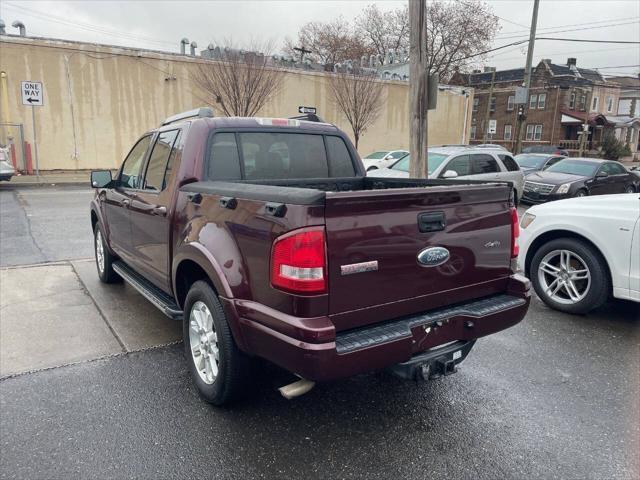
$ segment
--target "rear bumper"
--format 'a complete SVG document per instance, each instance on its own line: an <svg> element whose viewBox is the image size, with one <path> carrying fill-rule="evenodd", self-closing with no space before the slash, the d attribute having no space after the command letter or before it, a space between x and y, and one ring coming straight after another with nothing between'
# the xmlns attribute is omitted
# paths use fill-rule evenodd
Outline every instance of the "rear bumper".
<svg viewBox="0 0 640 480"><path fill-rule="evenodd" d="M312 341L300 339L319 339L317 327L305 333L298 326L295 337L276 330L273 322L268 325L242 316L235 317L239 321L242 348L249 353L262 357L302 377L315 381L326 381L350 376L360 373L377 370L408 361L413 357L443 344L455 341L468 342L513 326L523 319L529 306L529 281L521 276L515 275L510 278L508 291L504 293L385 322L344 332L340 332L330 341ZM226 304L227 312L231 306L235 315L239 312L230 304Z"/></svg>

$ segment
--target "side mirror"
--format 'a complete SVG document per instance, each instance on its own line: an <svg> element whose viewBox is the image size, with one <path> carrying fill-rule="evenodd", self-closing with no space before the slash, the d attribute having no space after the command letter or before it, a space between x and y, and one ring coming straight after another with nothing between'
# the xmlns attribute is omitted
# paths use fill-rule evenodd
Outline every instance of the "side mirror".
<svg viewBox="0 0 640 480"><path fill-rule="evenodd" d="M91 186L94 188L104 188L109 186L112 182L112 175L110 170L101 170L97 171L91 171Z"/></svg>
<svg viewBox="0 0 640 480"><path fill-rule="evenodd" d="M442 178L447 179L459 177L456 171L452 170L447 170L442 176Z"/></svg>
<svg viewBox="0 0 640 480"><path fill-rule="evenodd" d="M604 178L608 177L608 173L603 171L597 173L596 178Z"/></svg>

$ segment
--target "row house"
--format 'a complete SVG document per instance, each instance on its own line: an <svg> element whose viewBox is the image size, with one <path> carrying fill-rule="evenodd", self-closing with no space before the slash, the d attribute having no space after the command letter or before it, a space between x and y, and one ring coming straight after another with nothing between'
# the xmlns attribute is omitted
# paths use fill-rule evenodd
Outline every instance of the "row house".
<svg viewBox="0 0 640 480"><path fill-rule="evenodd" d="M598 71L576 67L576 58L568 58L566 65L553 64L550 60L544 59L533 69L528 99L524 106L526 119L523 124L523 147L530 145L555 145L577 153L580 133L585 122L588 126L587 148L595 153L605 135L609 132L616 132L620 137L633 139L628 142L633 153L639 149L637 143L640 120L637 113L619 119L620 84L607 81ZM455 73L449 83L475 88L470 133L470 143L497 142L513 152L517 141L518 107L515 103L515 90L524 83L524 68L496 71L486 67L483 72L475 71L470 74ZM491 121L495 121L495 133L488 133Z"/></svg>

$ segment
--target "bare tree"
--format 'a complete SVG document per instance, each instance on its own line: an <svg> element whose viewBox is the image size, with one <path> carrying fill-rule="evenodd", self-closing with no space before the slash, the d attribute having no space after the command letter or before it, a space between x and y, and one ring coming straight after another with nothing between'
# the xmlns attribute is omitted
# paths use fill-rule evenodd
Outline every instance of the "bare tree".
<svg viewBox="0 0 640 480"><path fill-rule="evenodd" d="M204 101L215 108L219 108L228 116L238 116L247 117L254 116L282 87L284 80L284 71L269 62L270 56L266 52L270 51L268 43L261 49L255 46L247 51L235 49L228 43L219 53L218 58L197 64L191 74L192 81L205 93Z"/></svg>
<svg viewBox="0 0 640 480"><path fill-rule="evenodd" d="M394 10L385 12L380 10L376 4L372 4L364 8L363 12L355 19L355 30L357 34L374 53L379 54L381 63L392 48L397 55L408 50L409 44L409 23L408 4ZM405 61L408 59L400 57L400 61Z"/></svg>
<svg viewBox="0 0 640 480"><path fill-rule="evenodd" d="M312 52L307 57L321 64L334 64L348 60L360 59L364 55L368 55L374 52L355 31L351 24L341 16L330 22L310 22L302 26L296 40L286 39L284 48L290 55L295 56L300 55L292 48L296 47L304 47Z"/></svg>
<svg viewBox="0 0 640 480"><path fill-rule="evenodd" d="M483 56L476 56L473 60L466 58L488 49L494 37L499 31L499 21L487 4L479 0L468 0L450 3L440 0L435 0L427 4L427 45L428 69L431 74L438 74L441 80L445 80L450 78L456 68L462 69L471 63L477 63Z"/></svg>
<svg viewBox="0 0 640 480"><path fill-rule="evenodd" d="M427 41L427 62L429 73L438 74L441 80L449 79L456 68L462 69L471 63L477 63L483 56L476 56L474 60L466 58L488 49L494 37L499 31L499 21L487 4L480 0L468 0L451 2L444 0L429 0L426 11ZM365 42L370 47L384 59L391 48L397 53L404 51L409 45L409 22L407 5L392 11L382 11L374 4L365 8L360 16L356 19L356 32Z"/></svg>
<svg viewBox="0 0 640 480"><path fill-rule="evenodd" d="M332 100L345 116L353 131L355 147L358 148L359 139L377 118L380 112L383 101L383 84L375 75L363 72L357 68L347 72L338 72L328 76L329 85L333 96Z"/></svg>

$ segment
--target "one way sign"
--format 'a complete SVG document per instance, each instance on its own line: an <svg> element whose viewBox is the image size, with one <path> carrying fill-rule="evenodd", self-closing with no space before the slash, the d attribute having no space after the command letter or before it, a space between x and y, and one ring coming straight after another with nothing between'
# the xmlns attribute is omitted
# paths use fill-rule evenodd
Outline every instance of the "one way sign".
<svg viewBox="0 0 640 480"><path fill-rule="evenodd" d="M21 82L22 104L24 105L39 106L43 106L43 90L41 82L23 81Z"/></svg>

